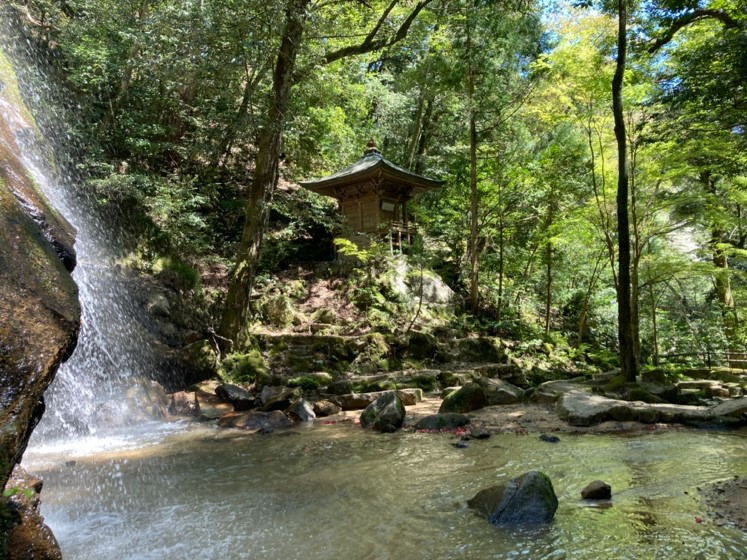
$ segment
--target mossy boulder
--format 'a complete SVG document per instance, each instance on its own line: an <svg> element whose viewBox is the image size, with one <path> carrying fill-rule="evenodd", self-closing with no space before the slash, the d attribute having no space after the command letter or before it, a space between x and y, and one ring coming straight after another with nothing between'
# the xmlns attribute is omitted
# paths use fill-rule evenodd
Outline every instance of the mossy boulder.
<svg viewBox="0 0 747 560"><path fill-rule="evenodd" d="M363 428L370 429L386 433L391 433L401 428L404 422L405 416L405 407L401 399L397 393L393 391L380 396L372 403L365 408L360 417L360 423Z"/></svg>
<svg viewBox="0 0 747 560"><path fill-rule="evenodd" d="M440 351L437 338L431 334L413 331L401 342L402 348L402 356L406 359L429 361L440 361Z"/></svg>
<svg viewBox="0 0 747 560"><path fill-rule="evenodd" d="M268 324L280 328L284 328L290 326L293 322L296 312L291 300L285 294L279 294L270 297L261 302L261 312L263 317Z"/></svg>
<svg viewBox="0 0 747 560"><path fill-rule="evenodd" d="M257 350L251 350L245 353L236 353L228 354L221 362L219 370L219 376L225 381L231 383L255 383L260 386L268 383L271 378L269 370L266 366L261 353Z"/></svg>
<svg viewBox="0 0 747 560"><path fill-rule="evenodd" d="M476 380L476 383L482 388L489 406L514 404L522 401L524 391L508 382L498 379L492 379L483 377Z"/></svg>
<svg viewBox="0 0 747 560"><path fill-rule="evenodd" d="M212 342L206 339L202 339L185 346L181 351L184 360L195 373L197 378L206 379L216 374L218 363L218 355Z"/></svg>
<svg viewBox="0 0 747 560"><path fill-rule="evenodd" d="M444 399L439 409L439 413L466 413L483 408L488 405L488 401L482 387L478 383L470 382L448 396Z"/></svg>
<svg viewBox="0 0 747 560"><path fill-rule="evenodd" d="M500 339L492 337L479 337L477 338L465 338L456 340L451 343L448 351L449 355L449 360L455 362L502 362L505 358L505 353Z"/></svg>
<svg viewBox="0 0 747 560"><path fill-rule="evenodd" d="M351 364L351 369L359 373L371 373L379 371L390 371L390 365L389 358L391 355L391 350L384 335L380 333L372 333L362 338L356 343L358 354Z"/></svg>
<svg viewBox="0 0 747 560"><path fill-rule="evenodd" d="M484 517L491 523L497 525L538 524L549 523L553 518L558 507L558 501L551 480L544 473L537 471L530 471L506 483L482 490L467 502L469 507Z"/></svg>

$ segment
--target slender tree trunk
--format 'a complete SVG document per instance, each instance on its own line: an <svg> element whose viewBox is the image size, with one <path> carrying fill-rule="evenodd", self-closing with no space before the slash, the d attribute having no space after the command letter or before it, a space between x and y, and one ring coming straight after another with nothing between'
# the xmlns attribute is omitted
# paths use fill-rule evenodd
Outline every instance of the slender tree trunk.
<svg viewBox="0 0 747 560"><path fill-rule="evenodd" d="M236 342L245 328L248 320L251 294L259 260L264 231L269 216L271 199L278 179L278 165L282 142L282 136L299 45L303 36L308 0L289 0L286 8L284 29L273 76L272 95L265 126L260 133L256 166L245 214L245 221L236 261L232 274L220 327L221 336Z"/></svg>
<svg viewBox="0 0 747 560"><path fill-rule="evenodd" d="M602 270L602 263L604 259L604 253L601 253L597 259L593 270L592 275L586 290L579 315L579 319L577 339L577 344L580 345L583 341L583 337L586 327L586 323L592 294Z"/></svg>
<svg viewBox="0 0 747 560"><path fill-rule="evenodd" d="M414 122L414 129L409 141L407 163L409 169L413 168L423 124L426 101L426 92L425 88L422 88L418 98L418 105Z"/></svg>
<svg viewBox="0 0 747 560"><path fill-rule="evenodd" d="M432 133L434 99L427 99L426 106L422 121L421 130L412 168L415 173L422 174L424 171L424 156L427 150L429 140Z"/></svg>
<svg viewBox="0 0 747 560"><path fill-rule="evenodd" d="M723 245L725 235L720 226L714 224L711 227L710 236L711 234L710 245L712 253L712 262L715 268L714 277L715 292L720 306L723 320L725 334L730 349L736 338L737 322L735 308L735 301L732 293L727 255ZM699 178L706 192L713 197L717 196L715 183L710 171L702 171Z"/></svg>
<svg viewBox="0 0 747 560"><path fill-rule="evenodd" d="M477 143L476 120L473 113L470 117L470 240L469 244L470 248L470 307L473 313L477 312L479 304L479 259L478 242L479 232L478 213L479 195L477 185Z"/></svg>
<svg viewBox="0 0 747 560"><path fill-rule="evenodd" d="M479 305L479 268L478 247L479 225L478 221L479 197L477 178L477 133L475 99L475 82L474 67L472 63L472 49L469 17L466 28L466 46L468 58L468 85L469 121L469 131L470 145L469 149L470 161L470 230L469 247L470 269L469 283L470 297L470 308L473 313L477 312Z"/></svg>
<svg viewBox="0 0 747 560"><path fill-rule="evenodd" d="M504 280L504 250L505 244L504 219L502 213L498 219L499 234L498 253L499 262L498 277L498 291L497 314L497 321L500 321L502 317Z"/></svg>
<svg viewBox="0 0 747 560"><path fill-rule="evenodd" d="M630 231L628 211L628 188L627 141L622 92L627 50L627 0L618 0L618 31L616 68L612 84L613 111L615 124L614 129L617 144L618 158L617 210L618 256L618 334L620 349L621 374L627 381L635 381L638 372L633 339L633 321L631 305L631 279L630 274L631 258Z"/></svg>
<svg viewBox="0 0 747 560"><path fill-rule="evenodd" d="M649 290L650 310L652 322L653 355L653 362L654 366L659 366L659 354L658 335L657 316L656 307L657 309L655 294L653 285L648 285Z"/></svg>
<svg viewBox="0 0 747 560"><path fill-rule="evenodd" d="M545 231L548 236L545 249L546 280L545 301L545 333L549 335L551 323L552 295L553 283L553 250L550 235L556 209L555 190L553 185L551 184L550 188L548 210L545 227Z"/></svg>
<svg viewBox="0 0 747 560"><path fill-rule="evenodd" d="M546 245L546 251L545 255L546 263L546 279L545 302L545 334L549 334L550 330L551 322L552 294L553 275L552 272L552 260L553 256L552 245L549 241Z"/></svg>

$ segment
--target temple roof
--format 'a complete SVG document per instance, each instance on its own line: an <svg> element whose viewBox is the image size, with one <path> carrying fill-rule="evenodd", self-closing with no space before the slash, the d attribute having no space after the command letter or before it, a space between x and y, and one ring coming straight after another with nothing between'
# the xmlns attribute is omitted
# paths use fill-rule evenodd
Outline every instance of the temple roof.
<svg viewBox="0 0 747 560"><path fill-rule="evenodd" d="M305 181L299 182L302 186L320 194L335 197L339 197L342 190L349 186L356 186L368 180L379 179L387 183L402 187L406 187L411 194L416 194L443 186L444 181L436 180L421 176L411 172L385 159L371 140L362 157L354 163L327 177L312 181Z"/></svg>

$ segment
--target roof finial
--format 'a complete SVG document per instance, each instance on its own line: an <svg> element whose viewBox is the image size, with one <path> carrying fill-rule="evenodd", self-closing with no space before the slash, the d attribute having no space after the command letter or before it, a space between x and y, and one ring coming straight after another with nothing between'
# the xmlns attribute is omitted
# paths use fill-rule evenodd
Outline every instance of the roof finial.
<svg viewBox="0 0 747 560"><path fill-rule="evenodd" d="M373 139L369 139L366 149L364 151L364 156L372 154L376 154L381 155L381 153L378 149L374 140Z"/></svg>

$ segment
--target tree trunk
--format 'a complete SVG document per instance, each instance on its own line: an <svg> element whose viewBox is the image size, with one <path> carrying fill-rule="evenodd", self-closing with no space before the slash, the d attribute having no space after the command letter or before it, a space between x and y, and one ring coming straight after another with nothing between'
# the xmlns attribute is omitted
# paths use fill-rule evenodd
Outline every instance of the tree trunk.
<svg viewBox="0 0 747 560"><path fill-rule="evenodd" d="M712 262L714 266L714 282L716 295L721 309L724 327L724 331L729 347L735 342L737 323L735 308L735 302L732 292L728 267L727 255L723 245L725 234L720 226L713 224L710 230L710 245L712 253ZM707 170L700 173L699 178L706 191L712 198L717 196L715 183L711 173Z"/></svg>
<svg viewBox="0 0 747 560"><path fill-rule="evenodd" d="M620 349L620 362L622 376L629 381L635 381L637 374L637 361L635 357L635 346L633 340L633 319L631 305L631 281L630 272L631 256L630 233L628 210L628 187L627 140L622 93L627 51L627 11L626 0L618 0L618 27L616 68L612 84L613 111L615 124L614 129L618 153L617 217L618 249L618 334Z"/></svg>
<svg viewBox="0 0 747 560"><path fill-rule="evenodd" d="M649 292L650 308L652 324L652 340L653 344L652 353L652 359L654 367L659 365L659 352L658 335L657 314L656 310L657 306L653 285L649 285Z"/></svg>
<svg viewBox="0 0 747 560"><path fill-rule="evenodd" d="M498 218L499 233L498 256L499 260L498 279L498 286L497 321L500 322L502 315L503 300L504 280L504 259L505 237L504 218L502 214Z"/></svg>
<svg viewBox="0 0 747 560"><path fill-rule="evenodd" d="M232 274L220 327L220 335L232 341L238 341L247 324L251 294L259 260L263 236L269 214L272 197L278 178L278 165L282 142L282 136L298 50L304 30L308 0L290 0L286 7L284 29L273 76L272 96L265 125L260 133L256 166L245 214L245 221L236 261Z"/></svg>
<svg viewBox="0 0 747 560"><path fill-rule="evenodd" d="M478 220L479 198L477 179L477 130L475 108L475 82L474 69L471 58L472 54L472 49L470 29L468 21L466 31L466 46L469 59L468 66L468 89L469 115L469 129L470 145L469 149L470 163L470 230L469 247L470 269L469 283L470 297L470 308L473 313L477 312L479 304L479 270L478 247L479 225Z"/></svg>
<svg viewBox="0 0 747 560"><path fill-rule="evenodd" d="M425 166L424 157L427 151L429 141L432 134L434 100L428 98L421 128L421 131L412 169L416 174L423 174Z"/></svg>
<svg viewBox="0 0 747 560"><path fill-rule="evenodd" d="M551 322L552 292L553 277L552 272L552 262L553 254L551 242L548 241L546 245L546 252L545 256L546 262L546 280L545 303L545 334L549 334L550 330Z"/></svg>
<svg viewBox="0 0 747 560"><path fill-rule="evenodd" d="M589 310L591 297L602 270L602 263L604 259L604 253L601 253L596 260L592 275L586 290L579 315L579 319L577 335L577 345L582 345L584 333L586 329L586 323Z"/></svg>

